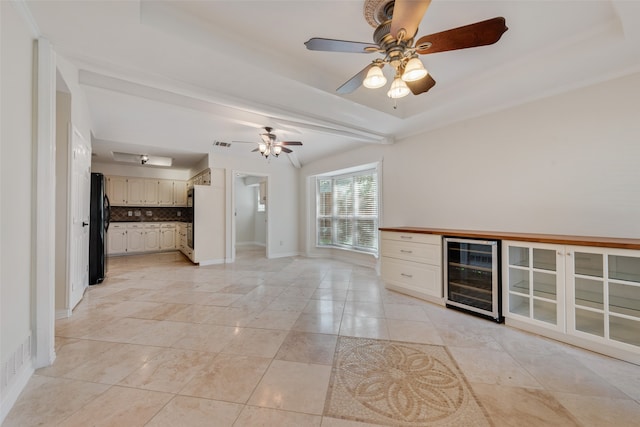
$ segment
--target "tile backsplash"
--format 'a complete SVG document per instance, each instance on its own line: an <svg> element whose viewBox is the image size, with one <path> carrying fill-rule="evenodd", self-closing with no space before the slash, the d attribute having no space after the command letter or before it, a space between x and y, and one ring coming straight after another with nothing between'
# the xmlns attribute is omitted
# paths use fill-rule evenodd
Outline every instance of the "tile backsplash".
<svg viewBox="0 0 640 427"><path fill-rule="evenodd" d="M192 217L192 208L184 207L155 207L111 206L111 222L165 222L169 221L186 222L190 221Z"/></svg>

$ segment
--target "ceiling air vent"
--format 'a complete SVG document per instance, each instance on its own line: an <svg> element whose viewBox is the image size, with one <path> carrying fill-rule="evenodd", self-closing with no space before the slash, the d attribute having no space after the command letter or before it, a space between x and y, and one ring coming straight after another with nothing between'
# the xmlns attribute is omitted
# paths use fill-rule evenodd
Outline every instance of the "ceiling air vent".
<svg viewBox="0 0 640 427"><path fill-rule="evenodd" d="M216 146L228 148L231 146L231 143L220 141L215 140L213 145Z"/></svg>

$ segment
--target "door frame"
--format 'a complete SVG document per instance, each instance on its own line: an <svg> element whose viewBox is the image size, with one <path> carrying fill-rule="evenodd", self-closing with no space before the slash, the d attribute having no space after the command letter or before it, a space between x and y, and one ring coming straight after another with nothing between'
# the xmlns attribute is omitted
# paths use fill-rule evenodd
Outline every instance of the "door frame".
<svg viewBox="0 0 640 427"><path fill-rule="evenodd" d="M265 208L265 218L266 222L265 233L265 255L268 260L270 257L270 221L269 221L271 189L271 177L269 173L245 171L232 169L231 172L231 205L230 209L231 225L231 258L230 262L235 262L236 256L236 184L236 176L239 174L250 176L262 177L266 178L267 198L267 202Z"/></svg>

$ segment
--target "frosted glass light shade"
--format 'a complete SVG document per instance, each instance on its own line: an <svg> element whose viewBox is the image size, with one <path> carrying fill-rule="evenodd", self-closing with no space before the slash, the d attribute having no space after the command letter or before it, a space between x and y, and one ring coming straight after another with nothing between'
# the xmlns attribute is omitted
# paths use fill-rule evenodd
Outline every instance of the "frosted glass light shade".
<svg viewBox="0 0 640 427"><path fill-rule="evenodd" d="M410 93L410 89L402 79L397 76L392 83L390 88L388 92L387 91L387 96L393 99L401 98L408 95Z"/></svg>
<svg viewBox="0 0 640 427"><path fill-rule="evenodd" d="M266 144L259 144L259 151L260 153L264 153L265 152L267 148Z"/></svg>
<svg viewBox="0 0 640 427"><path fill-rule="evenodd" d="M273 153L276 157L281 153L282 149L282 147L278 145L275 145L273 148Z"/></svg>
<svg viewBox="0 0 640 427"><path fill-rule="evenodd" d="M363 85L368 88L373 89L380 88L386 84L387 80L379 66L374 66L369 69L366 77L363 82Z"/></svg>
<svg viewBox="0 0 640 427"><path fill-rule="evenodd" d="M427 75L428 73L419 58L415 57L409 60L406 65L402 76L402 80L406 82L416 81L421 79Z"/></svg>

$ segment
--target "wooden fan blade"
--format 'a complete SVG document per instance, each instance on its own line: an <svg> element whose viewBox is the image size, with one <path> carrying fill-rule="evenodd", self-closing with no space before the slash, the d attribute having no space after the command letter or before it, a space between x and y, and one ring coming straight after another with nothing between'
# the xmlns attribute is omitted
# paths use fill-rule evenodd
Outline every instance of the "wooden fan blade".
<svg viewBox="0 0 640 427"><path fill-rule="evenodd" d="M404 40L409 39L414 37L417 32L420 23L432 0L395 0L393 11L390 33L394 38L398 38L398 32L403 29L405 30Z"/></svg>
<svg viewBox="0 0 640 427"><path fill-rule="evenodd" d="M258 142L242 141L238 141L234 140L230 142L235 143L246 143L255 144Z"/></svg>
<svg viewBox="0 0 640 427"><path fill-rule="evenodd" d="M292 150L285 147L282 147L282 152L288 153L292 153L293 152Z"/></svg>
<svg viewBox="0 0 640 427"><path fill-rule="evenodd" d="M426 92L432 88L436 83L434 79L428 73L426 76L419 80L411 82L407 82L406 81L407 85L414 95L418 95Z"/></svg>
<svg viewBox="0 0 640 427"><path fill-rule="evenodd" d="M308 50L337 52L358 53L370 53L377 52L380 50L378 46L371 43L358 42L321 38L312 38L304 43Z"/></svg>
<svg viewBox="0 0 640 427"><path fill-rule="evenodd" d="M427 54L475 47L493 44L499 40L504 32L508 30L504 17L497 17L491 19L437 33L421 37L416 44L416 51L420 54Z"/></svg>
<svg viewBox="0 0 640 427"><path fill-rule="evenodd" d="M278 145L282 145L283 146L287 145L292 146L301 146L303 145L302 142L298 141L281 141L283 142L279 142Z"/></svg>
<svg viewBox="0 0 640 427"><path fill-rule="evenodd" d="M370 68L374 66L373 63L368 65L362 70L357 74L348 80L335 91L339 94L347 94L351 93L357 89L361 86Z"/></svg>
<svg viewBox="0 0 640 427"><path fill-rule="evenodd" d="M255 152L259 151L259 148L256 148L251 151L251 152Z"/></svg>

